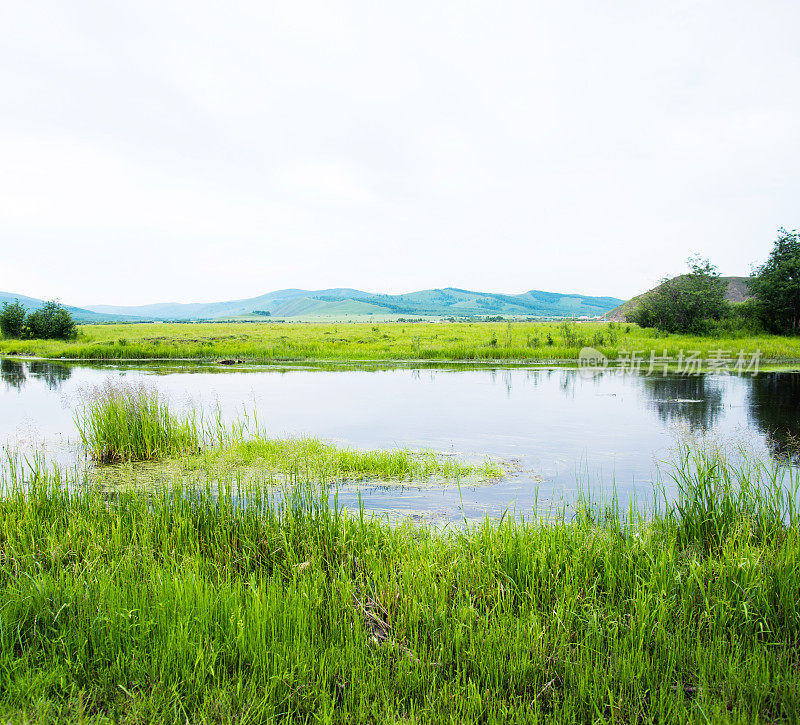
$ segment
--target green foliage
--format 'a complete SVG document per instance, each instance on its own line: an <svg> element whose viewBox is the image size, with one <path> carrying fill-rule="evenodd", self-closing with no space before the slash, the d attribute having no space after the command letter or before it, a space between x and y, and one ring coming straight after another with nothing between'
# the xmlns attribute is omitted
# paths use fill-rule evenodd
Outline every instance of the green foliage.
<svg viewBox="0 0 800 725"><path fill-rule="evenodd" d="M24 337L36 339L69 340L76 337L76 323L64 306L55 301L48 301L40 309L30 312L25 319L23 333Z"/></svg>
<svg viewBox="0 0 800 725"><path fill-rule="evenodd" d="M750 286L756 298L760 315L768 329L777 332L795 334L800 333L800 236L796 230L788 231L782 228L778 232L778 236L767 262L753 273Z"/></svg>
<svg viewBox="0 0 800 725"><path fill-rule="evenodd" d="M4 338L16 339L22 337L26 312L25 308L18 299L13 302L4 301L0 313L0 331Z"/></svg>
<svg viewBox="0 0 800 725"><path fill-rule="evenodd" d="M688 259L690 273L676 278L666 279L640 302L632 314L632 321L643 327L651 327L669 333L683 333L702 334L707 331L709 322L723 318L729 309L725 300L726 284L711 263L698 257Z"/></svg>
<svg viewBox="0 0 800 725"><path fill-rule="evenodd" d="M583 341L579 336L576 324L565 320L559 325L564 346L568 348L577 348L583 346Z"/></svg>
<svg viewBox="0 0 800 725"><path fill-rule="evenodd" d="M756 300L751 298L740 302L730 302L725 316L718 320L711 320L707 322L706 334L722 337L727 336L737 336L748 335L752 336L763 334L765 329Z"/></svg>
<svg viewBox="0 0 800 725"><path fill-rule="evenodd" d="M199 433L193 416L180 418L171 412L156 390L143 387L113 386L109 384L91 395L76 418L82 443L95 461L106 463L113 463L143 460L156 460L171 456L198 451Z"/></svg>
<svg viewBox="0 0 800 725"><path fill-rule="evenodd" d="M328 483L369 479L385 482L396 481L423 481L434 479L438 482L465 478L484 479L499 478L503 473L502 467L488 460L480 464L472 464L437 454L432 451L414 451L400 448L386 451L361 451L338 446L313 438L269 438L261 430L245 436L240 428L234 427L229 430L216 432L210 437L209 446L196 461L190 461L189 465L200 466L204 470L220 473L236 471L238 479L243 480L251 473L258 477L268 471L287 478L301 473L317 482Z"/></svg>
<svg viewBox="0 0 800 725"><path fill-rule="evenodd" d="M786 476L781 466L744 455L735 463L723 452L714 449L683 446L669 474L678 487L679 495L671 508L678 524L677 532L682 543L687 546L696 546L706 552L718 550L733 538L738 537L761 544L785 536L786 528L797 523L799 479Z"/></svg>
<svg viewBox="0 0 800 725"><path fill-rule="evenodd" d="M677 464L688 480L682 505L649 519L632 509L628 515L584 503L577 516L511 518L443 531L401 521L397 526L359 510L352 515L309 493L309 480L300 473L282 498L275 498L270 476L245 487L214 472L191 487L164 479L150 489L103 490L82 473L53 474L20 466L0 478L5 495L0 499L0 644L0 718L5 722L102 723L437 722L655 722L706 723L797 722L800 712L797 671L800 636L800 536L791 512L753 497L753 486L738 491L738 478L706 470L724 462L686 459Z"/></svg>

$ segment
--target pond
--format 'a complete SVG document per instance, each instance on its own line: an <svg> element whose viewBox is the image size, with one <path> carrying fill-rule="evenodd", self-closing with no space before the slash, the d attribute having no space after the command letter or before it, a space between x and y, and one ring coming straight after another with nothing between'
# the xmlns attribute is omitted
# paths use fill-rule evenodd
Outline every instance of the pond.
<svg viewBox="0 0 800 725"><path fill-rule="evenodd" d="M778 372L750 375L636 376L605 370L589 373L572 368L459 366L395 367L222 366L213 364L145 364L83 365L5 358L0 361L0 445L9 450L44 449L48 458L66 465L80 460L74 417L83 395L108 379L153 385L165 394L175 408L193 405L209 410L218 406L228 421L253 412L270 435L311 435L356 448L426 448L476 461L488 457L501 459L511 471L499 482L453 486L364 485L341 488L339 500L352 507L359 494L367 509L437 520L499 516L507 509L522 515L537 506L573 504L580 490L589 490L596 497L614 492L624 507L630 498L651 503L660 462L667 461L679 443L687 439L713 440L786 461L795 459L800 432L800 373Z"/></svg>

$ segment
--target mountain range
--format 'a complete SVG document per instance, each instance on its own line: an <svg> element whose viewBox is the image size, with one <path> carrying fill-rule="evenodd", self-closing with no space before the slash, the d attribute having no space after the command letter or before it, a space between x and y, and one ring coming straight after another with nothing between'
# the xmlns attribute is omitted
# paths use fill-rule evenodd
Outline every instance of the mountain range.
<svg viewBox="0 0 800 725"><path fill-rule="evenodd" d="M284 318L304 317L337 318L372 315L405 315L425 317L526 316L595 316L607 313L624 301L614 297L598 297L533 290L517 295L473 291L449 287L396 295L376 294L348 288L317 290L285 289L250 298L212 303L162 303L134 306L123 306L102 304L68 308L77 320L83 322L249 319L262 319L266 316ZM17 294L0 292L0 302L17 298L29 309L35 309L43 304L42 300Z"/></svg>

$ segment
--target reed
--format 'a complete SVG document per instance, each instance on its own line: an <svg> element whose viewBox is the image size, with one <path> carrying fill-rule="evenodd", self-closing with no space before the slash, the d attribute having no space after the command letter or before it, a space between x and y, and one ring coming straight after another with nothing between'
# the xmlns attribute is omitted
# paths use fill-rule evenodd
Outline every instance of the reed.
<svg viewBox="0 0 800 725"><path fill-rule="evenodd" d="M670 515L676 519L676 530L681 541L699 546L706 552L716 550L733 537L739 537L761 543L771 537L785 536L787 530L796 525L800 495L800 477L794 468L787 468L776 461L757 458L742 449L735 451L735 457L716 446L695 447L683 445L666 473L677 486L678 494L670 508Z"/></svg>
<svg viewBox="0 0 800 725"><path fill-rule="evenodd" d="M88 396L76 416L76 423L83 446L94 460L103 463L115 463L146 460L156 460L198 451L200 437L194 415L180 417L170 411L166 401L162 399L156 389L143 386L114 385L109 383Z"/></svg>
<svg viewBox="0 0 800 725"><path fill-rule="evenodd" d="M270 473L244 484L236 471L186 485L103 493L82 473L56 472L11 461L2 481L6 495L0 498L0 719L18 722L698 722L793 722L799 718L800 536L786 497L796 490L797 471L784 471L782 509L774 493L758 492L745 465L712 454L679 456L674 465L683 494L654 512L583 506L580 515L494 521L442 530L406 523L392 525L361 510L351 515L313 494L314 481L298 468L285 495L275 496ZM720 503L725 516L712 518Z"/></svg>

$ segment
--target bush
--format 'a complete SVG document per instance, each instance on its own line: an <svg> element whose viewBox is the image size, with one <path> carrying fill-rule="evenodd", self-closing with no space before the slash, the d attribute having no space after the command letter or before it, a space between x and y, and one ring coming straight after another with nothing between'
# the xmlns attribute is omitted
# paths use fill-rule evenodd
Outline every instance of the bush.
<svg viewBox="0 0 800 725"><path fill-rule="evenodd" d="M76 323L64 306L54 301L49 301L40 309L29 313L26 317L22 335L27 338L68 340L76 337Z"/></svg>
<svg viewBox="0 0 800 725"><path fill-rule="evenodd" d="M690 272L677 278L666 279L640 302L629 320L643 327L656 328L662 332L703 334L708 332L710 321L719 320L727 315L729 307L725 299L726 282L721 279L715 267L709 261L695 257L688 261Z"/></svg>
<svg viewBox="0 0 800 725"><path fill-rule="evenodd" d="M24 306L17 300L12 303L7 301L3 303L2 309L0 312L0 331L5 338L20 338L23 331L26 311Z"/></svg>

